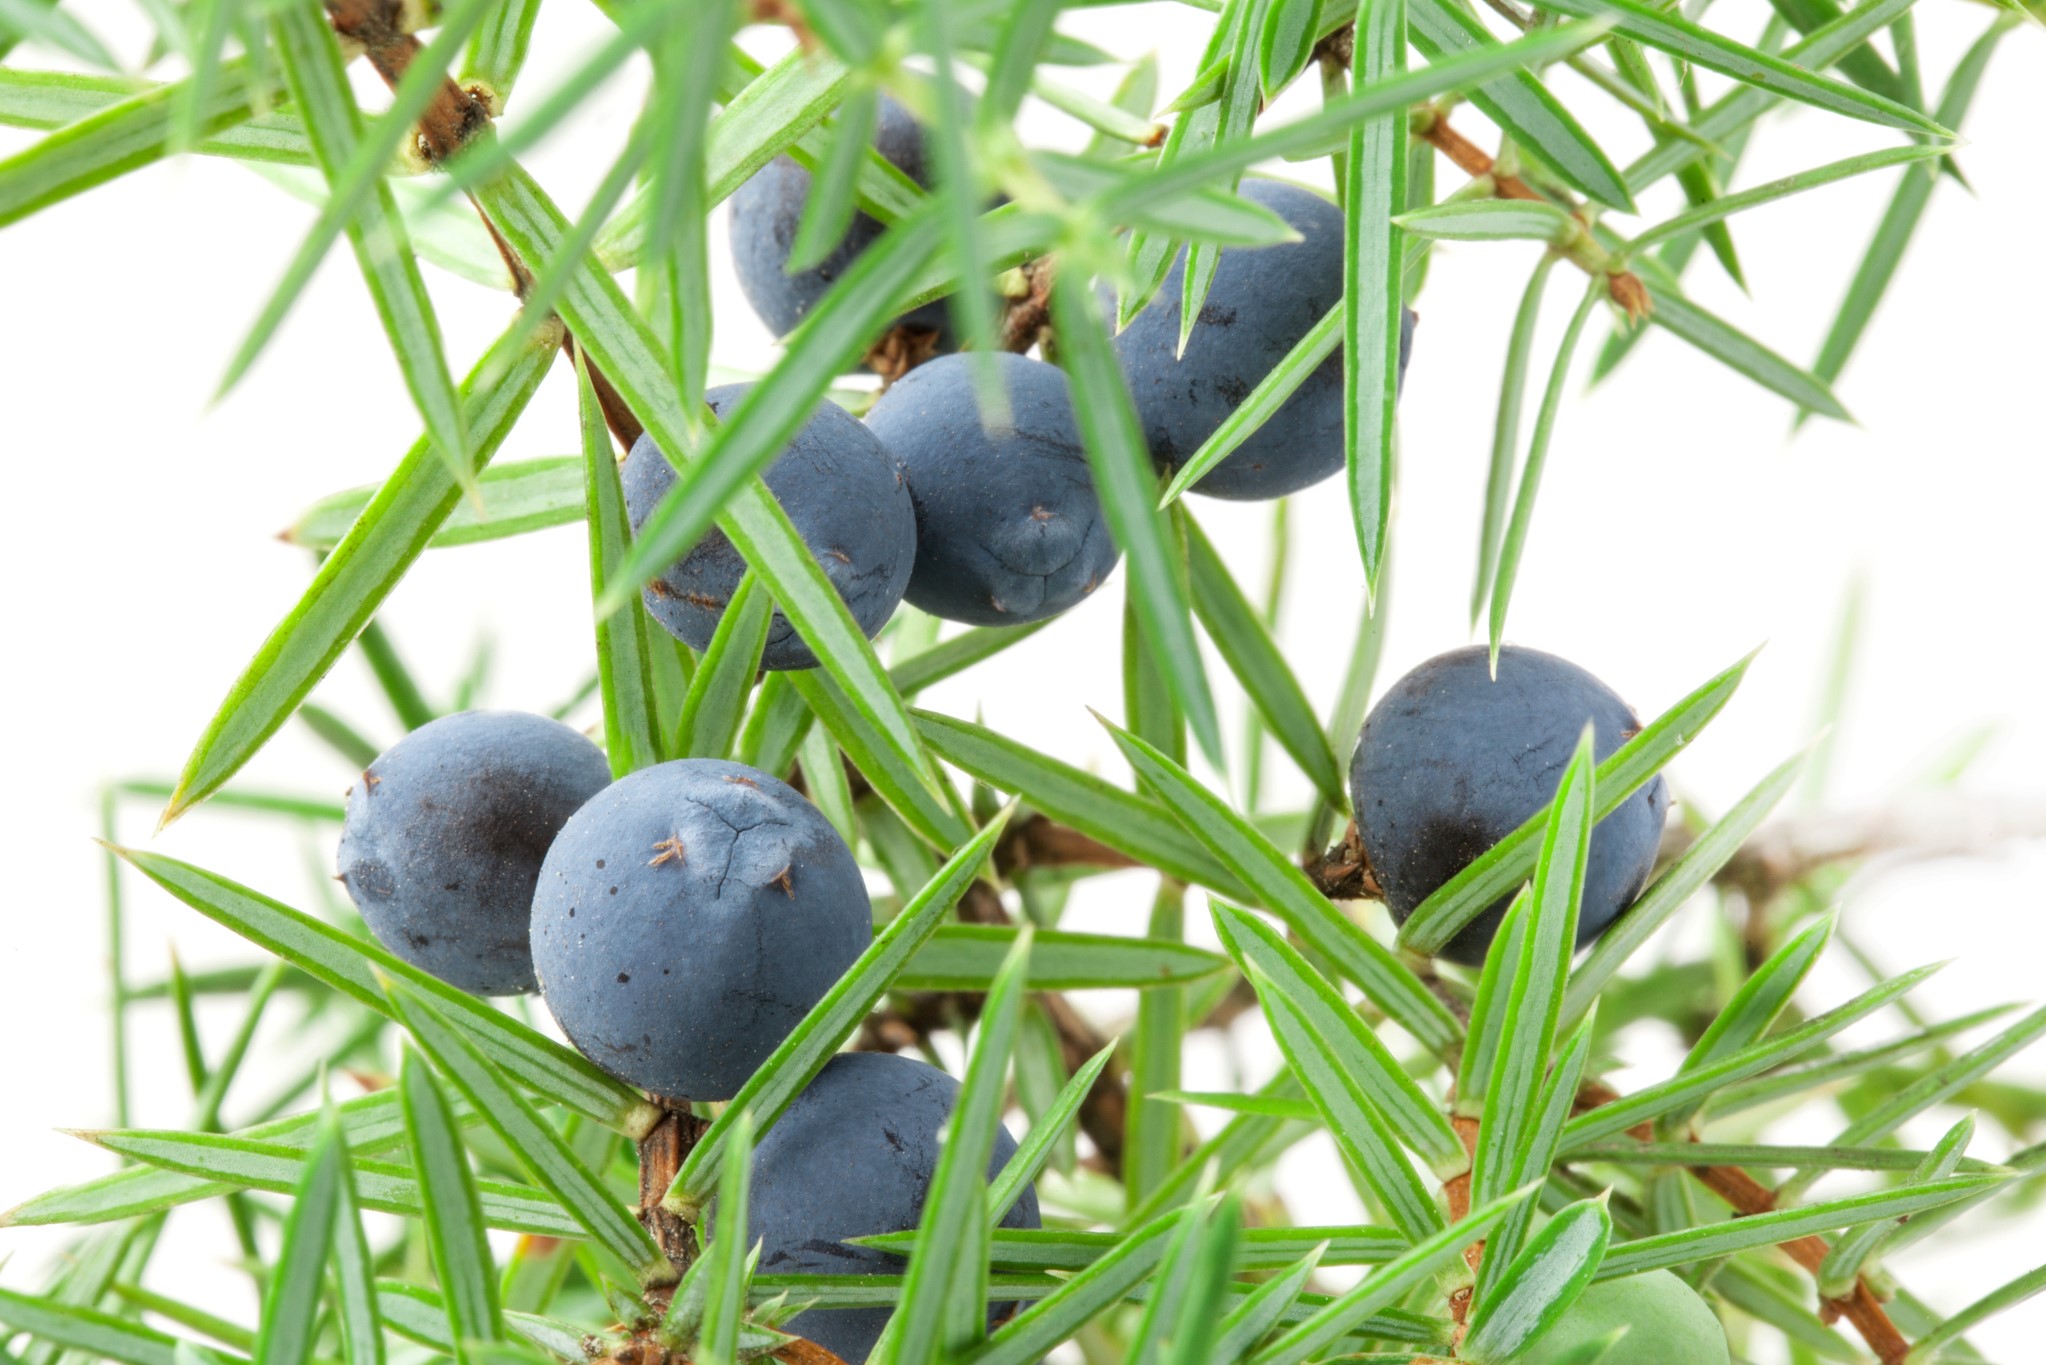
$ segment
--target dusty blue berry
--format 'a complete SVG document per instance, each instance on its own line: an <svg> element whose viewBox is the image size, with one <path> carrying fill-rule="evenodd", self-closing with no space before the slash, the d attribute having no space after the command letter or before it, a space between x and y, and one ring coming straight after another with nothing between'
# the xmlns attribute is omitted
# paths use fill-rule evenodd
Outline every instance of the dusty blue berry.
<svg viewBox="0 0 2046 1365"><path fill-rule="evenodd" d="M469 711L439 718L415 730L373 761L350 791L337 861L340 878L378 941L398 956L459 989L489 996L529 992L536 987L526 928L534 886L549 845L572 814L611 780L605 755L579 732L545 717L517 712Z"/></svg>
<svg viewBox="0 0 2046 1365"><path fill-rule="evenodd" d="M1151 454L1162 468L1183 465L1277 364L1342 298L1343 212L1308 189L1253 178L1242 183L1242 195L1274 211L1302 235L1299 242L1224 249L1183 354L1179 347L1185 254L1175 263L1157 294L1115 339L1115 347L1133 395ZM1195 491L1222 498L1248 500L1276 498L1319 482L1343 467L1342 358L1339 350L1320 364L1263 426L1194 485ZM1400 358L1401 380L1411 347L1414 314L1403 316Z"/></svg>
<svg viewBox="0 0 2046 1365"><path fill-rule="evenodd" d="M871 431L835 404L822 403L767 469L764 481L869 638L890 618L910 580L917 544L915 515L900 466ZM691 551L643 590L646 608L672 635L699 650L707 646L746 569L746 562L722 531L713 527ZM649 436L639 437L621 470L630 523L636 534L676 480L675 470ZM768 671L815 667L815 654L778 609L773 615L762 664ZM724 418L751 386L736 384L713 388L706 397L714 411Z"/></svg>
<svg viewBox="0 0 2046 1365"><path fill-rule="evenodd" d="M844 1239L917 1229L940 1152L939 1134L960 1092L955 1079L923 1062L886 1053L846 1053L833 1057L762 1139L753 1157L747 1241L761 1241L760 1274L900 1275L904 1261L871 1248L846 1245ZM864 1362L888 1321L889 1309L813 1309L793 1317L785 1329L825 1347L853 1365ZM1036 1228L1041 1225L1034 1187L1027 1187L999 1222L1003 1228ZM991 1179L1014 1154L1017 1145L1006 1130L998 1129L988 1171ZM990 1320L1006 1315L1015 1306L1003 1303L990 1309Z"/></svg>
<svg viewBox="0 0 2046 1365"><path fill-rule="evenodd" d="M1587 721L1593 725L1595 757L1605 760L1641 728L1633 710L1608 687L1578 665L1537 650L1502 647L1494 681L1485 646L1470 646L1431 658L1403 677L1374 705L1363 726L1350 770L1351 792L1360 840L1392 915L1402 923L1429 894L1551 802ZM1580 907L1577 945L1589 944L1631 904L1653 867L1670 797L1659 774L1594 828ZM1482 961L1510 901L1509 896L1488 907L1447 945L1442 956L1472 965Z"/></svg>
<svg viewBox="0 0 2046 1365"><path fill-rule="evenodd" d="M871 907L861 874L846 844L812 804L780 780L735 762L691 758L644 768L612 784L569 819L547 854L531 904L531 953L545 1001L566 1036L592 1061L625 1081L665 1096L715 1101L730 1098L871 941Z"/></svg>
<svg viewBox="0 0 2046 1365"><path fill-rule="evenodd" d="M776 336L786 335L800 323L853 261L885 231L883 225L865 213L857 213L842 240L817 266L791 274L786 270L807 202L811 175L787 156L778 156L733 192L729 220L730 238L735 269L743 292L757 314ZM880 154L919 185L929 188L922 128L908 112L893 100L882 97L873 145ZM924 332L923 346L950 350L952 342L946 302L939 300L919 306L895 323Z"/></svg>
<svg viewBox="0 0 2046 1365"><path fill-rule="evenodd" d="M1119 557L1101 510L1075 423L1066 376L1057 367L1012 353L993 355L1009 400L1010 418L998 428L985 427L977 400L973 363L965 356L940 357L913 370L885 393L869 412L866 422L903 466L916 516L919 541L906 599L918 608L944 618L979 625L1021 624L1056 615L1085 598L1111 574Z"/></svg>

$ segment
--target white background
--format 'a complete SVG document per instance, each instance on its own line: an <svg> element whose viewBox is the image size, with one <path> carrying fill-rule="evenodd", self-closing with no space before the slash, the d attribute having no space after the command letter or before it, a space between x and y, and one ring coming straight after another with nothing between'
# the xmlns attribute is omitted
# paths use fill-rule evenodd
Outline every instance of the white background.
<svg viewBox="0 0 2046 1365"><path fill-rule="evenodd" d="M108 1168L105 1157L52 1129L109 1122L101 865L93 845L95 788L110 777L173 774L249 653L302 591L307 558L271 537L316 496L380 479L416 435L416 422L347 252L335 252L253 374L220 406L207 404L225 363L310 222L309 210L236 165L196 158L134 174L0 233L0 443L8 473L4 562L7 913L0 945L0 1206ZM2046 47L2035 29L2007 39L1970 119L1963 164L1979 198L1942 183L1906 265L1839 390L1860 425L1814 422L1792 439L1788 407L1666 335L1652 334L1612 382L1570 387L1508 634L1583 662L1651 715L1758 643L1769 642L1737 701L1671 773L1681 798L1716 812L1806 739L1847 584L1866 582L1866 627L1837 748L1832 796L1841 805L1879 805L1979 726L1998 727L1968 789L2035 800L2046 788L2046 715L2037 668L2039 514L2046 492L2037 409L2046 282L2036 141ZM1471 245L1438 252L1404 401L1397 577L1382 684L1429 654L1464 642L1476 522L1504 334L1533 256L1516 247ZM382 618L428 684L446 695L479 637L497 648L490 704L545 710L582 679L590 651L582 532L570 529L422 558ZM1847 902L1845 923L1891 967L1958 957L1920 998L1943 1013L2038 995L2044 855L2036 848L1865 879ZM1739 220L1751 302L1705 261L1693 273L1700 298L1792 357L1811 357L1895 180L1887 174ZM1077 760L1121 771L1086 707L1119 712L1117 590L928 700ZM1296 499L1284 644L1318 706L1333 698L1361 594L1345 507L1334 482ZM150 844L301 903L331 853L234 814L200 811ZM1907 1265L1915 1289L1950 1309L2037 1261L2046 1240L2037 1221L1920 1251ZM158 977L173 945L192 968L250 959L243 944L130 878L130 973ZM1069 17L1067 27L1124 54L1160 51L1168 93L1191 77L1208 22L1195 11L1159 3ZM639 72L529 160L564 205L580 205L637 108ZM248 1319L217 1214L196 1210L177 1218L155 1282ZM1881 132L1803 111L1773 117L1748 159L1747 185L1888 142ZM189 1109L169 1018L144 1011L136 1035L137 1122L174 1127ZM429 270L454 366L462 371L511 315L507 298ZM517 113L603 36L593 9L557 0L540 26ZM338 795L351 774L294 725L249 766L246 783ZM558 366L499 458L574 450L573 388ZM774 353L730 278L718 232L718 361L760 369ZM1327 1152L1289 1160L1282 1184L1303 1218L1340 1220L1355 1203ZM1266 510L1199 501L1197 509L1247 583L1263 581ZM358 658L349 655L317 694L384 743L397 731ZM1987 23L1987 7L1942 3L1920 17L1930 84ZM320 1041L295 1037L279 1009L248 1070L247 1100ZM1140 928L1149 886L1127 876L1105 881L1084 912L1103 925ZM2031 1306L1978 1335L2005 1362L2033 1359L2046 1311ZM16 1230L0 1234L8 1284L33 1285L59 1238ZM89 0L75 8L130 56L143 49L134 15L113 0ZM1618 116L1594 124L1622 164L1642 148L1638 125ZM1563 269L1552 286L1544 336L1560 331L1580 283ZM1733 33L1760 30L1757 0L1725 0L1712 18ZM1860 984L1851 968L1828 965L1812 998L1831 1003ZM1038 107L1031 136L1070 146L1075 126ZM150 842L154 809L124 806L119 837ZM1655 1078L1670 1059L1651 1044L1622 1086ZM237 1016L208 1009L202 1024L216 1054ZM783 35L757 30L748 41L772 54ZM1101 90L1111 72L1065 74ZM1303 795L1275 774L1273 801ZM0 154L33 139L0 130ZM1985 1122L1984 1155L2007 1150Z"/></svg>

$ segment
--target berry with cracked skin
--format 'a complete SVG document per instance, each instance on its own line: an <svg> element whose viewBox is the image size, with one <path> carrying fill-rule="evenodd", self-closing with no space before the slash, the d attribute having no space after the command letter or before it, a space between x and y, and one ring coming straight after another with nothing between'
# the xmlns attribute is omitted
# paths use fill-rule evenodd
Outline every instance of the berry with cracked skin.
<svg viewBox="0 0 2046 1365"><path fill-rule="evenodd" d="M843 1239L917 1229L939 1155L939 1134L960 1092L957 1080L924 1062L887 1053L842 1053L832 1058L762 1139L753 1156L747 1242L761 1241L761 1274L902 1274L902 1259L871 1248L845 1245ZM783 1330L810 1339L855 1365L865 1360L888 1321L889 1309L812 1309L793 1318ZM1005 1228L1036 1228L1041 1225L1034 1187L1027 1187L999 1222ZM991 1180L1014 1154L1017 1143L998 1127L988 1171ZM990 1321L1009 1314L1014 1305L991 1306Z"/></svg>
<svg viewBox="0 0 2046 1365"><path fill-rule="evenodd" d="M732 193L729 228L735 270L748 303L777 337L787 335L808 315L832 285L885 230L882 224L863 212L856 214L844 237L818 265L792 274L786 270L807 202L811 174L784 154L766 165ZM930 189L922 128L903 106L884 96L881 100L873 144L879 153L917 184ZM916 342L928 352L951 350L953 343L946 302L942 299L921 305L890 324L917 331Z"/></svg>
<svg viewBox="0 0 2046 1365"><path fill-rule="evenodd" d="M871 431L837 405L824 401L767 468L765 482L865 633L871 638L891 616L909 582L915 556L917 522L900 465ZM673 635L699 651L707 647L726 606L746 572L746 562L722 531L714 527L685 555L642 591L647 610ZM621 470L630 523L635 535L676 480L674 468L649 436L643 434L635 443ZM815 668L816 656L777 608L772 618L761 667L770 671ZM719 417L727 416L751 385L735 384L712 388L706 398Z"/></svg>
<svg viewBox="0 0 2046 1365"><path fill-rule="evenodd" d="M1115 338L1115 348L1131 390L1151 454L1161 468L1183 465L1291 349L1341 300L1344 218L1340 208L1308 190L1272 181L1245 179L1241 195L1276 212L1302 236L1299 242L1224 249L1183 354L1179 347L1185 252L1173 266L1157 293ZM1274 499L1320 482L1344 466L1341 350L1325 358L1263 426L1192 486L1195 491L1227 500ZM1402 384L1411 348L1415 314L1404 312L1399 357Z"/></svg>
<svg viewBox="0 0 2046 1365"><path fill-rule="evenodd" d="M1349 775L1359 840L1392 915L1402 923L1428 895L1550 803L1587 721L1594 725L1594 753L1601 762L1641 729L1634 711L1608 687L1576 664L1533 649L1503 646L1496 680L1490 674L1487 649L1479 644L1435 656L1401 678L1373 707L1362 728ZM1592 837L1580 908L1577 947L1588 945L1630 905L1652 870L1669 802L1668 788L1659 774L1598 823ZM1444 948L1441 956L1467 964L1481 963L1511 898L1491 904Z"/></svg>
<svg viewBox="0 0 2046 1365"><path fill-rule="evenodd" d="M1598 1359L1599 1365L1730 1365L1730 1351L1723 1328L1709 1306L1694 1290L1668 1271L1660 1270L1592 1284L1554 1325L1534 1340L1517 1359L1525 1365L1564 1365L1616 1328L1626 1327L1625 1335Z"/></svg>
<svg viewBox="0 0 2046 1365"><path fill-rule="evenodd" d="M527 912L546 851L567 819L612 779L604 753L577 730L542 716L506 711L469 711L440 717L412 732L371 762L349 794L337 860L339 876L376 939L402 959L459 989L482 995L508 995L537 989L527 938Z"/></svg>
<svg viewBox="0 0 2046 1365"><path fill-rule="evenodd" d="M1024 624L1059 614L1086 597L1112 572L1120 556L1104 519L1075 422L1066 375L1052 364L1004 352L993 355L1010 402L1010 422L992 431L984 425L976 394L973 363L965 356L946 356L916 368L886 391L867 415L867 424L902 463L916 515L919 541L906 599L918 608L944 618L976 625Z"/></svg>
<svg viewBox="0 0 2046 1365"><path fill-rule="evenodd" d="M778 778L723 759L684 759L644 768L613 783L572 816L548 851L531 904L531 954L545 1002L570 1041L596 1064L627 1082L664 1096L716 1101L730 1098L871 942L871 908L861 873L843 840L812 804Z"/></svg>

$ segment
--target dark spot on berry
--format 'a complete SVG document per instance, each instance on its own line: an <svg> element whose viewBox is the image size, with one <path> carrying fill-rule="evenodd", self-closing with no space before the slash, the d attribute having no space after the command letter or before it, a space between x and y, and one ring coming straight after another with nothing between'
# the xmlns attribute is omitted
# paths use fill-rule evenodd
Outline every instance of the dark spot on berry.
<svg viewBox="0 0 2046 1365"><path fill-rule="evenodd" d="M385 864L371 860L363 860L343 869L344 881L359 903L363 900L386 901L397 895L398 889L395 876Z"/></svg>

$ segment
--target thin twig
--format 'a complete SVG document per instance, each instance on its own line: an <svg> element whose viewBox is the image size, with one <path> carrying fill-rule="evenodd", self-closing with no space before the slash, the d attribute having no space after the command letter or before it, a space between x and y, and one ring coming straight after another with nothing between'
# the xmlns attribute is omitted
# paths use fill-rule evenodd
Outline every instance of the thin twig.
<svg viewBox="0 0 2046 1365"><path fill-rule="evenodd" d="M691 1113L687 1100L654 1097L666 1114L638 1144L639 1174L639 1219L678 1273L685 1271L698 1253L694 1225L663 1209L662 1200L683 1164L710 1125ZM649 1291L650 1296L673 1289Z"/></svg>
<svg viewBox="0 0 2046 1365"><path fill-rule="evenodd" d="M1821 1320L1830 1323L1843 1317L1850 1322L1884 1365L1903 1365L1911 1346L1889 1317L1864 1277L1857 1275L1852 1291L1839 1299L1822 1299ZM1692 1167L1691 1174L1744 1217L1769 1212L1777 1207L1775 1193L1736 1167ZM1814 1235L1780 1244L1780 1249L1817 1278L1830 1248L1824 1238Z"/></svg>
<svg viewBox="0 0 2046 1365"><path fill-rule="evenodd" d="M1852 1292L1843 1298L1822 1300L1821 1317L1828 1323L1844 1318L1851 1323L1883 1365L1903 1365L1910 1346L1864 1279L1858 1275ZM1775 1192L1760 1184L1742 1168L1726 1166L1697 1166L1687 1168L1692 1176L1728 1204L1741 1217L1771 1212L1778 1207ZM1821 1237L1808 1236L1779 1244L1781 1249L1816 1278L1830 1247ZM1601 1082L1587 1082L1579 1091L1578 1112L1585 1112L1616 1101L1620 1094ZM1628 1135L1642 1142L1654 1138L1652 1125L1644 1122L1627 1130Z"/></svg>
<svg viewBox="0 0 2046 1365"><path fill-rule="evenodd" d="M1014 821L995 847L993 858L996 868L1006 877L1033 867L1082 866L1112 869L1145 867L1142 862L1069 827L1059 825L1039 813Z"/></svg>
<svg viewBox="0 0 2046 1365"><path fill-rule="evenodd" d="M599 368L585 357L585 366L601 412L613 436L625 450L630 451L643 433L643 427L626 402ZM563 349L572 359L575 354L574 338L564 332Z"/></svg>
<svg viewBox="0 0 2046 1365"><path fill-rule="evenodd" d="M388 86L395 88L423 45L408 30L407 7L398 0L326 0L325 8L338 35L361 46L368 60ZM414 152L429 165L438 165L463 147L491 122L488 100L481 92L465 89L450 78L443 78L442 85L415 127Z"/></svg>
<svg viewBox="0 0 2046 1365"><path fill-rule="evenodd" d="M1107 1174L1119 1179L1122 1171L1128 1107L1127 1093L1120 1071L1105 1066L1080 1106L1080 1125L1096 1148ZM1037 999L1058 1036L1064 1069L1071 1075L1089 1060L1108 1042L1060 992L1042 992Z"/></svg>
<svg viewBox="0 0 2046 1365"><path fill-rule="evenodd" d="M1878 859L1891 863L1989 855L2014 842L2046 839L2046 801L1980 797L1942 792L1867 810L1805 814L1773 821L1756 830L1715 876L1715 883L1740 894L1752 905L1766 905L1790 888L1829 867ZM1665 832L1657 862L1671 862L1695 842L1695 832L1676 825Z"/></svg>
<svg viewBox="0 0 2046 1365"><path fill-rule="evenodd" d="M1496 197L1531 201L1548 202L1544 196L1516 176L1496 174L1494 159L1450 125L1446 116L1435 114L1416 133L1473 178L1491 177Z"/></svg>
<svg viewBox="0 0 2046 1365"><path fill-rule="evenodd" d="M1487 181L1496 197L1529 201L1555 202L1516 176L1497 173L1495 159L1452 127L1443 112L1428 108L1416 115L1412 131L1476 180ZM1604 271L1595 257L1587 252L1573 251L1561 253L1588 273L1605 275L1609 297L1637 321L1653 312L1653 301L1644 283L1629 271ZM1560 205L1574 214L1578 211L1574 205ZM1586 233L1585 244L1595 247Z"/></svg>
<svg viewBox="0 0 2046 1365"><path fill-rule="evenodd" d="M1466 1220L1470 1212L1471 1188L1474 1167L1467 1166L1465 1170L1444 1183L1443 1190L1450 1223ZM1473 1286L1465 1284L1452 1291L1447 1300L1459 1342L1470 1310ZM1480 1124L1479 1118L1465 1115L1452 1115L1453 1128L1474 1163ZM1467 1266L1475 1275L1481 1264L1485 1244L1481 1239L1466 1246L1463 1254Z"/></svg>

